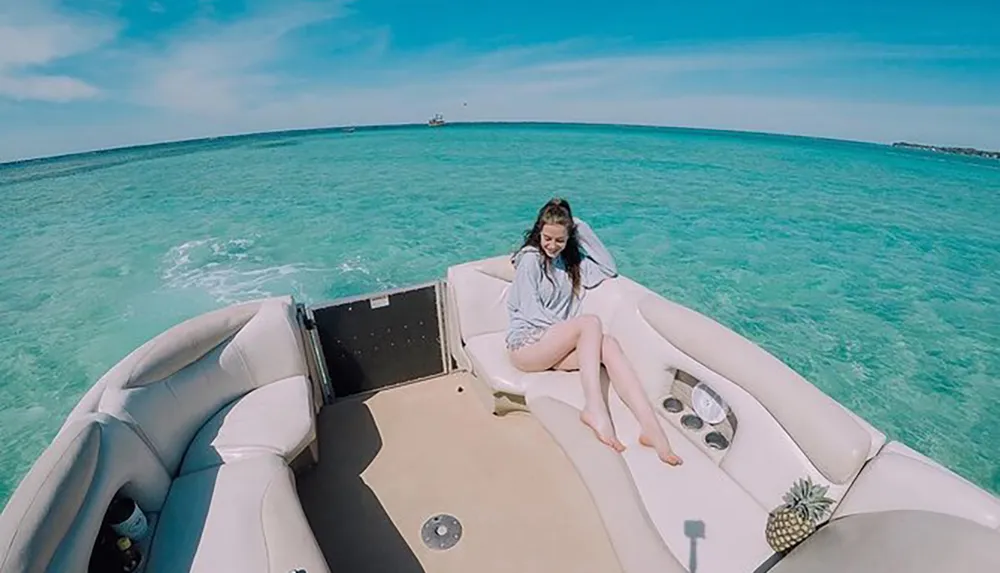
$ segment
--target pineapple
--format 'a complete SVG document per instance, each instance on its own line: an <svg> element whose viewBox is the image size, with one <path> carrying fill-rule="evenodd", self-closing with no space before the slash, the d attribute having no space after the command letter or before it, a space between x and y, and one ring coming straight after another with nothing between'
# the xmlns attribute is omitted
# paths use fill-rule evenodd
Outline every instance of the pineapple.
<svg viewBox="0 0 1000 573"><path fill-rule="evenodd" d="M775 552L782 553L793 547L804 540L816 530L817 523L827 514L833 501L825 495L829 486L821 486L813 483L810 478L797 480L789 491L783 496L784 504L774 509L769 516L765 532L768 543Z"/></svg>

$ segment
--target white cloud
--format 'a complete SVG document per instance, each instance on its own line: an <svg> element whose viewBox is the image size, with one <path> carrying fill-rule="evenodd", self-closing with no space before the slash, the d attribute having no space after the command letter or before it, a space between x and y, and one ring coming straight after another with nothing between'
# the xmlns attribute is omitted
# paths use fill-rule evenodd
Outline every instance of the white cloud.
<svg viewBox="0 0 1000 573"><path fill-rule="evenodd" d="M81 79L60 74L46 73L45 67L66 58L86 53L114 39L119 26L111 20L61 11L47 0L32 2L20 2L16 0L0 0L0 96L21 100L36 100L59 102L95 97L100 90Z"/></svg>
<svg viewBox="0 0 1000 573"><path fill-rule="evenodd" d="M309 127L320 125L421 122L437 111L454 121L570 121L698 127L786 133L882 142L903 139L945 144L1000 148L1000 106L878 102L871 94L808 96L772 88L746 94L719 79L705 80L713 74L757 74L770 71L794 78L798 70L821 69L829 63L847 60L876 61L885 58L923 59L935 55L927 49L903 49L879 46L855 46L816 41L791 44L776 42L742 45L677 48L646 53L572 56L581 43L519 48L472 56L455 47L438 49L431 55L403 60L363 75L360 80L321 81L293 90L280 89L282 95L263 99L226 127L234 132Z"/></svg>
<svg viewBox="0 0 1000 573"><path fill-rule="evenodd" d="M65 76L51 75L46 76L38 75L23 77L0 75L0 93L16 100L36 100L62 103L80 99L85 99L94 97L100 93L97 88L87 83L75 78Z"/></svg>
<svg viewBox="0 0 1000 573"><path fill-rule="evenodd" d="M486 53L472 52L457 42L399 55L389 51L391 34L385 29L363 31L328 27L325 48L337 43L354 43L353 58L326 61L304 74L287 71L307 49L295 44L293 31L342 15L341 3L318 4L287 4L282 12L256 15L234 23L202 26L177 37L166 49L139 59L136 68L142 70L133 98L144 105L221 120L238 117L240 125L270 124L273 116L301 115L298 101L324 101L343 110L350 95L384 88L394 92L407 92L430 108L458 94L501 94L508 98L569 97L601 101L612 99L623 116L629 101L676 98L698 92L710 96L740 96L739 90L721 77L739 75L747 85L766 74L780 78L787 86L756 84L757 94L767 91L775 94L809 74L844 62L875 64L889 60L929 60L949 58L998 58L996 53L949 47L893 46L853 43L827 38L761 41L753 43L654 47L639 51L607 51L607 47L580 39L544 45L510 47ZM524 100L515 102L527 112L541 102ZM312 119L321 122L330 116L325 112ZM384 109L384 117L397 115L395 110Z"/></svg>
<svg viewBox="0 0 1000 573"><path fill-rule="evenodd" d="M298 29L339 16L344 1L318 3L295 3L227 24L202 21L171 39L164 48L154 48L141 53L131 64L136 79L131 98L138 103L171 111L218 116L237 115L261 99L270 97L280 86L279 76L268 68L293 55L287 43L287 36Z"/></svg>
<svg viewBox="0 0 1000 573"><path fill-rule="evenodd" d="M906 140L1000 148L1000 110L993 106L920 104L923 93L905 103L882 102L863 76L843 76L853 89L836 94L807 89L810 76L832 68L843 74L858 62L871 71L888 61L922 62L954 58L997 59L998 53L961 47L886 46L822 37L706 45L666 45L637 49L582 39L477 52L458 42L443 43L415 53L391 50L392 31L385 27L357 29L346 16L348 0L293 0L266 6L253 2L247 15L237 20L218 20L212 0L200 0L200 10L187 26L143 43L123 43L101 53L110 64L103 68L108 99L115 102L118 123L111 123L112 112L70 128L52 123L51 131L36 129L8 136L16 154L22 155L198 137L328 125L423 122L436 111L455 121L572 121L668 125L778 132L875 141ZM104 21L68 19L48 7L27 18L22 11L19 28L25 51L0 55L0 95L61 101L97 96L97 88L76 77L25 73L34 67L96 49L114 37L115 28Z"/></svg>
<svg viewBox="0 0 1000 573"><path fill-rule="evenodd" d="M629 90L590 90L581 84L556 80L504 83L504 79L467 81L462 77L456 82L418 82L383 88L349 89L299 96L261 109L241 126L230 124L234 132L323 125L421 122L437 111L453 121L549 121L613 123L759 131L878 142L905 140L940 144L1000 148L1000 105L984 106L878 103L821 98L738 95L667 95L631 94Z"/></svg>

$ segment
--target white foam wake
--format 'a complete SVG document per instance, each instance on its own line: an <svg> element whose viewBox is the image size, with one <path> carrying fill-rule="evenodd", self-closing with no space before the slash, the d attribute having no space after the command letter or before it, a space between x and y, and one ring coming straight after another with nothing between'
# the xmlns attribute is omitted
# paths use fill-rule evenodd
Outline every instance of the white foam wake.
<svg viewBox="0 0 1000 573"><path fill-rule="evenodd" d="M377 275L373 275L361 256L354 256L338 265L337 270L343 274L354 273L358 273L363 275L369 280L374 282L378 290L386 290L394 288L394 284L383 279Z"/></svg>
<svg viewBox="0 0 1000 573"><path fill-rule="evenodd" d="M301 287L295 277L303 273L322 272L328 270L299 263L269 265L259 256L252 252L256 237L225 240L213 237L186 242L173 248L164 256L162 277L165 289L195 289L205 292L221 304L231 304L252 299L286 294Z"/></svg>

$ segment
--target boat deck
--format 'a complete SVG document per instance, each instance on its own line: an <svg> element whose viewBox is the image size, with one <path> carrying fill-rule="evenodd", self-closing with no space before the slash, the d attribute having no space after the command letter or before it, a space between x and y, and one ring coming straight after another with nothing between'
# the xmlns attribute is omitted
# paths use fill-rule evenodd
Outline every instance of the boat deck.
<svg viewBox="0 0 1000 573"><path fill-rule="evenodd" d="M299 494L308 519L332 571L453 572L516 571L520 573L561 571L614 573L621 571L591 498L569 460L540 424L527 414L517 413L500 418L487 413L468 387L472 376L463 372L398 387L368 397L347 399L325 407L318 417L320 463L298 477ZM463 528L461 540L449 550L431 550L421 541L421 528L426 519L441 513L457 516Z"/></svg>

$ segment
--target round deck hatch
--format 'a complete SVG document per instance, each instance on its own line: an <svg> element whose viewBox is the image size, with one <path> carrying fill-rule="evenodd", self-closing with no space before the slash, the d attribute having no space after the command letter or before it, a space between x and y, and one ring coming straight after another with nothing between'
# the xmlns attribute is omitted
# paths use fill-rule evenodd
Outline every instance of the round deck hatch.
<svg viewBox="0 0 1000 573"><path fill-rule="evenodd" d="M458 519L453 516L445 514L439 514L427 520L423 525L421 531L421 536L424 543L428 548L439 550L443 550L451 548L460 540L462 533L462 527Z"/></svg>

